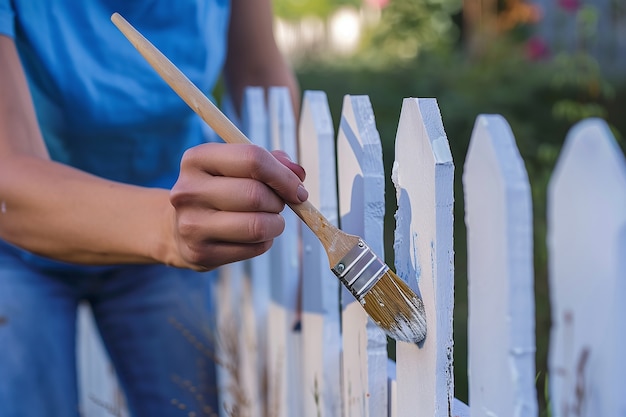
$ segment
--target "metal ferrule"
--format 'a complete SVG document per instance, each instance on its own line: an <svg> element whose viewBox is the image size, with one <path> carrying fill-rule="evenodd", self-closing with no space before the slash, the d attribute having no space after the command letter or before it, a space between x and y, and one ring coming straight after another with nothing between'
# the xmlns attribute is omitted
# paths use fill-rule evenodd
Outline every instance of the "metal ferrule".
<svg viewBox="0 0 626 417"><path fill-rule="evenodd" d="M387 265L379 259L367 245L366 243L361 240L331 269L335 274L355 297L360 302L365 295L389 269Z"/></svg>

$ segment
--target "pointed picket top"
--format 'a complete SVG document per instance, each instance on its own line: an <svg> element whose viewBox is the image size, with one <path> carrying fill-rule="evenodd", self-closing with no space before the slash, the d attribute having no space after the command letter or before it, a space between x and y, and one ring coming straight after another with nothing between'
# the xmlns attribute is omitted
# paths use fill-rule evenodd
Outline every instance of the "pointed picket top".
<svg viewBox="0 0 626 417"><path fill-rule="evenodd" d="M626 365L623 354L626 343L625 279L626 227L626 161L606 123L598 119L588 119L577 124L569 133L549 186L548 205L548 228L549 266L553 329L552 327L549 361L552 414L557 417L626 415L626 383L624 378Z"/></svg>
<svg viewBox="0 0 626 417"><path fill-rule="evenodd" d="M368 96L344 96L343 105L337 141L338 177L339 190L340 224L343 231L363 237L377 255L383 259L383 221L385 208L384 195L384 171L382 157L382 148L371 105ZM344 415L354 417L369 416L373 417L386 415L388 406L387 391L387 349L386 336L368 317L362 307L346 289L342 287L342 317L343 363L342 382Z"/></svg>
<svg viewBox="0 0 626 417"><path fill-rule="evenodd" d="M452 408L453 392L452 353L453 346L452 331L454 274L452 237L454 168L448 143L437 104L435 99L406 98L403 102L396 138L393 176L398 204L394 247L396 272L403 279L423 298L426 311L427 333L425 340L418 345L398 342L396 347L398 416L429 417L447 417Z"/></svg>
<svg viewBox="0 0 626 417"><path fill-rule="evenodd" d="M287 209L282 212L285 222L284 233L276 239L270 251L272 270L270 278L270 302L268 312L268 351L269 409L279 417L288 417L302 414L301 410L300 385L301 378L300 325L299 287L300 283L299 236L301 221L291 210ZM281 149L286 152L294 161L298 161L295 119L289 91L286 87L272 87L268 90L270 139L271 150Z"/></svg>
<svg viewBox="0 0 626 417"><path fill-rule="evenodd" d="M317 237L307 228L303 226L302 291L302 342L303 374L302 399L303 417L334 416L341 416L341 390L340 381L341 345L339 303L339 282L330 269L327 256ZM304 95L299 130L300 163L307 171L306 187L309 193L309 199L331 223L337 225L338 211L335 158L335 144L334 129L326 95L320 91L306 91Z"/></svg>
<svg viewBox="0 0 626 417"><path fill-rule="evenodd" d="M296 123L291 98L289 91L286 87L270 87L268 90L268 104L270 116L270 146L271 150L280 149L284 151L296 162L298 158L296 132Z"/></svg>
<svg viewBox="0 0 626 417"><path fill-rule="evenodd" d="M511 130L505 119L498 115L481 115L476 120L464 168L463 180L465 199L465 220L467 228L468 268L468 302L469 400L472 416L496 415L500 416L537 417L537 398L535 384L535 340L532 201L528 176Z"/></svg>
<svg viewBox="0 0 626 417"><path fill-rule="evenodd" d="M265 95L265 90L261 87L247 87L244 91L241 116L243 127L243 132L248 138L252 142L266 149L270 149L269 131L268 112Z"/></svg>

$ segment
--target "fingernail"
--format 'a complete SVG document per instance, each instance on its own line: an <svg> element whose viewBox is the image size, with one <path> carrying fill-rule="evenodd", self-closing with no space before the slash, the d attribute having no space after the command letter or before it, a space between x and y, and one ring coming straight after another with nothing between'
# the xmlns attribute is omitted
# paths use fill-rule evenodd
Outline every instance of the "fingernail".
<svg viewBox="0 0 626 417"><path fill-rule="evenodd" d="M301 183L298 187L297 192L297 196L300 201L301 202L302 202L306 201L309 195L308 191L306 190L302 184Z"/></svg>

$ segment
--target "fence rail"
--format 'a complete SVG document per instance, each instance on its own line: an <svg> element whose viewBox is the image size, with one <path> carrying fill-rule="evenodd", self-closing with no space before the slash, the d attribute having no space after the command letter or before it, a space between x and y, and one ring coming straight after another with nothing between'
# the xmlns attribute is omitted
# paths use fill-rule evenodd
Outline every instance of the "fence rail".
<svg viewBox="0 0 626 417"><path fill-rule="evenodd" d="M396 273L424 298L429 333L421 344L397 343L395 363L388 359L387 339L329 270L327 259L316 238L287 210L285 230L268 254L222 268L215 292L221 337L234 338L241 350L235 371L222 369L219 375L225 404L239 400L228 394L227 384L236 381L247 398L245 416L339 416L350 417L537 416L535 354L532 202L527 173L506 120L499 115L482 115L477 118L463 172L468 247L469 347L469 407L454 399L452 322L454 299L453 209L454 164L436 100L408 98L403 102L396 138L392 177L398 202L394 245ZM576 125L568 135L548 190L548 236L551 297L553 323L549 363L549 380L553 417L626 416L626 360L621 352L626 341L626 177L626 162L605 122L591 118ZM241 118L244 132L256 143L269 148L285 150L305 167L310 200L332 221L348 232L363 236L379 256L383 258L384 176L381 142L368 96L345 96L336 136L324 92L306 91L297 127L286 88L247 89ZM84 415L91 417L109 415L99 404L119 404L119 415L126 415L114 379L85 309L81 311L79 351Z"/></svg>

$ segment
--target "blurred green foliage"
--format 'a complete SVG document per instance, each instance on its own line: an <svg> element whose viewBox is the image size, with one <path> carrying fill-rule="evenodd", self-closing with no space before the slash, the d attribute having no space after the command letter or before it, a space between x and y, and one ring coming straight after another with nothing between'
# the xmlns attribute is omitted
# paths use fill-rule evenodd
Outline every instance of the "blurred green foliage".
<svg viewBox="0 0 626 417"><path fill-rule="evenodd" d="M461 10L461 0L425 0L423 1L391 1L388 6L383 9L380 22L364 40L367 46L361 54L372 54L371 61L379 63L387 63L398 58L404 59L416 57L420 52L449 47L456 42L459 36L458 28L452 18Z"/></svg>
<svg viewBox="0 0 626 417"><path fill-rule="evenodd" d="M332 14L339 7L348 5L357 7L362 4L362 0L272 0L274 14L279 17L288 20L296 20L306 16L315 16L321 18L326 18Z"/></svg>

